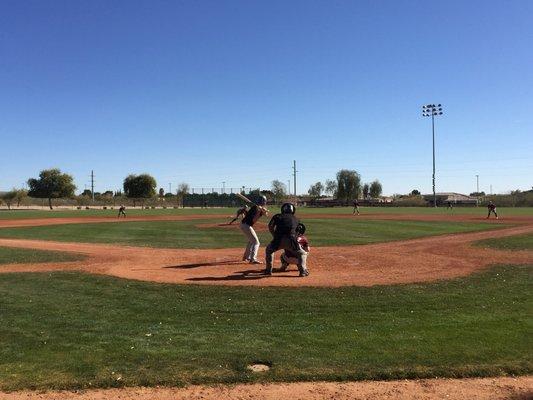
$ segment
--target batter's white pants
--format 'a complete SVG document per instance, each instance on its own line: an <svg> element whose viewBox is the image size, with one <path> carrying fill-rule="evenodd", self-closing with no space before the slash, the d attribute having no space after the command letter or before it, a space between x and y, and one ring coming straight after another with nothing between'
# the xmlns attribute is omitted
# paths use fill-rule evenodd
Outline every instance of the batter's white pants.
<svg viewBox="0 0 533 400"><path fill-rule="evenodd" d="M245 223L241 223L240 228L248 240L248 242L244 253L243 258L250 261L253 261L257 259L257 255L260 245L258 237L255 231L252 227Z"/></svg>

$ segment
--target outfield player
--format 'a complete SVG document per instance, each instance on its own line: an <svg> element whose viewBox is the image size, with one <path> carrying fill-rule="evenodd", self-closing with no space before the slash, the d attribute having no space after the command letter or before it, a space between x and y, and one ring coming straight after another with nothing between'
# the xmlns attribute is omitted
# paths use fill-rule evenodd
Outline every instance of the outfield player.
<svg viewBox="0 0 533 400"><path fill-rule="evenodd" d="M122 215L125 219L126 215L125 210L126 209L124 205L120 205L118 213L118 217L119 219Z"/></svg>
<svg viewBox="0 0 533 400"><path fill-rule="evenodd" d="M279 250L287 250L296 255L298 268L300 277L304 277L309 275L306 265L306 253L299 244L296 237L296 232L299 222L295 215L295 206L290 203L284 203L281 208L281 214L274 215L269 223L269 229L273 237L266 249L266 264L265 275L272 275L273 263L273 253Z"/></svg>
<svg viewBox="0 0 533 400"><path fill-rule="evenodd" d="M353 203L354 208L353 211L354 216L355 214L359 215L360 213L359 208L359 204L357 199L355 199Z"/></svg>
<svg viewBox="0 0 533 400"><path fill-rule="evenodd" d="M301 256L305 258L305 265L307 262L307 257L310 251L310 245L308 240L305 235L306 228L304 224L299 223L296 228L296 238L298 243L302 249L306 253ZM281 267L280 271L286 271L291 263L297 265L298 261L298 254L290 250L286 250L280 255Z"/></svg>
<svg viewBox="0 0 533 400"><path fill-rule="evenodd" d="M495 204L491 201L490 200L487 206L488 210L488 213L487 218L488 220L492 212L495 216L497 220L498 218L498 217Z"/></svg>
<svg viewBox="0 0 533 400"><path fill-rule="evenodd" d="M246 213L240 225L240 228L248 240L248 242L243 257L243 261L248 261L252 264L261 264L261 262L257 260L257 254L259 249L260 243L256 233L253 227L256 222L264 215L268 215L267 209L265 208L267 201L266 196L261 196L257 204L252 206Z"/></svg>
<svg viewBox="0 0 533 400"><path fill-rule="evenodd" d="M238 209L235 217L229 223L230 226L232 224L240 218L245 216L249 208L247 205L244 205L244 206Z"/></svg>

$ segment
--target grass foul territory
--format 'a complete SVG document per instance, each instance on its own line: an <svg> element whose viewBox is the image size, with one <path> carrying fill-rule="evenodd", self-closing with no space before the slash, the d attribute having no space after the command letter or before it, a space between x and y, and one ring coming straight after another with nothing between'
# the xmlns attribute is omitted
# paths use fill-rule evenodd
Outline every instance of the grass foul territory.
<svg viewBox="0 0 533 400"><path fill-rule="evenodd" d="M164 285L73 273L36 273L0 275L0 339L0 389L5 390L28 389L69 389L95 387L172 385L262 381L394 379L439 377L470 377L533 373L532 305L533 301L533 270L531 266L501 266L466 278L429 284L416 284L369 288L349 287L338 289L221 287ZM261 362L271 366L268 372L256 375L246 369L247 364Z"/></svg>

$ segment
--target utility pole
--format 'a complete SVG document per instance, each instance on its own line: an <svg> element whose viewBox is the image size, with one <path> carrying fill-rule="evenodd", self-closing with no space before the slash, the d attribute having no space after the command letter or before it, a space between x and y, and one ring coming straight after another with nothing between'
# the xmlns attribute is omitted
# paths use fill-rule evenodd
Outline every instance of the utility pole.
<svg viewBox="0 0 533 400"><path fill-rule="evenodd" d="M296 180L296 172L297 174L296 165L296 160L294 160L293 163L293 177L294 191L294 195L296 199L296 189L297 185Z"/></svg>
<svg viewBox="0 0 533 400"><path fill-rule="evenodd" d="M479 176L480 175L476 174L477 184L477 192L479 195Z"/></svg>
<svg viewBox="0 0 533 400"><path fill-rule="evenodd" d="M492 195L493 194L492 187L492 183L490 186L490 194Z"/></svg>
<svg viewBox="0 0 533 400"><path fill-rule="evenodd" d="M94 192L94 172L95 171L91 170L91 186L92 198L93 203L95 199Z"/></svg>
<svg viewBox="0 0 533 400"><path fill-rule="evenodd" d="M432 122L432 139L433 147L433 168L432 179L433 195L433 199L434 207L437 207L436 193L435 184L435 130L434 117L443 114L442 109L442 105L440 104L437 105L433 104L429 104L422 107L422 114L425 118L431 116Z"/></svg>
<svg viewBox="0 0 533 400"><path fill-rule="evenodd" d="M226 182L224 181L221 183L223 184L222 193L225 194L225 186Z"/></svg>
<svg viewBox="0 0 533 400"><path fill-rule="evenodd" d="M172 183L169 183L169 193L172 194Z"/></svg>

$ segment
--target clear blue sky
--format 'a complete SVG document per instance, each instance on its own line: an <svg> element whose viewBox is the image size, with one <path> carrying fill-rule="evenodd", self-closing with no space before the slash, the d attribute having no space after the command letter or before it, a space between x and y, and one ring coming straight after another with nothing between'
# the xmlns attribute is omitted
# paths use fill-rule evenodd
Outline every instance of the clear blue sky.
<svg viewBox="0 0 533 400"><path fill-rule="evenodd" d="M151 172L163 188L185 181L194 187L248 186L266 188L274 178L286 182L290 177L293 158L298 162L298 193L305 193L311 183L333 177L340 168L357 169L365 183L379 178L386 194L405 193L415 188L431 192L431 122L421 116L421 104L442 103L446 114L436 122L437 146L437 191L474 192L476 174L480 175L480 190L502 192L517 188L530 189L533 182L533 1L447 1L282 1L226 0L154 1L2 0L0 8L0 190L19 186L45 168L57 167L73 175L80 191L88 184L91 169L95 170L97 191L120 188L124 177L130 173Z"/></svg>

